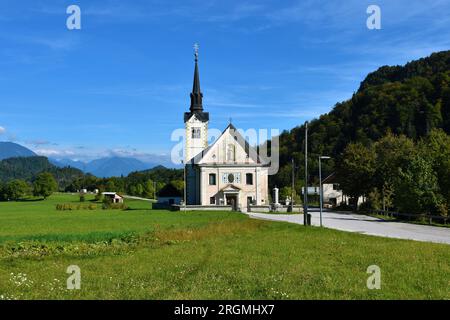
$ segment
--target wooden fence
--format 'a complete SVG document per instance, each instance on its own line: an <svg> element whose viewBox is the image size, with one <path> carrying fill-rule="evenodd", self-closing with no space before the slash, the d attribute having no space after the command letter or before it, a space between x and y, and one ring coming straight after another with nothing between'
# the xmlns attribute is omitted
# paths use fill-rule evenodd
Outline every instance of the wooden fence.
<svg viewBox="0 0 450 320"><path fill-rule="evenodd" d="M379 210L377 211L371 211L372 214L382 215L382 216L399 218L401 220L413 221L417 221L428 222L429 224L436 223L446 224L450 221L450 217L448 216L441 216L425 214L414 214L394 212L388 211Z"/></svg>

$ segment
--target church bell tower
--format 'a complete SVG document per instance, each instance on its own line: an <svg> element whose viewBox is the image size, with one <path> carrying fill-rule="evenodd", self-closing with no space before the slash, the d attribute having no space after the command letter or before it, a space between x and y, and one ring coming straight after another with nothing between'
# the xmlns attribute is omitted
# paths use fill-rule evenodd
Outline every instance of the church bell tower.
<svg viewBox="0 0 450 320"><path fill-rule="evenodd" d="M203 95L200 88L200 82L198 64L198 50L199 46L195 43L194 47L195 51L195 64L193 86L192 92L190 94L190 111L184 114L184 120L186 132L185 147L185 164L189 163L193 158L204 150L208 145L208 131L209 113L203 111L202 99Z"/></svg>

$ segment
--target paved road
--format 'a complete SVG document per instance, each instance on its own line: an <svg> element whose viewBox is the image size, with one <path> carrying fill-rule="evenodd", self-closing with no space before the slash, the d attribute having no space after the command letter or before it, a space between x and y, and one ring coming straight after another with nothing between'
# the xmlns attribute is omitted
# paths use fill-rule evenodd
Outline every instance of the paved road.
<svg viewBox="0 0 450 320"><path fill-rule="evenodd" d="M323 226L328 228L370 235L412 240L450 244L450 228L437 227L396 222L392 221L387 221L369 216L349 213L339 212L323 211ZM248 215L253 218L288 222L292 223L303 224L303 215L266 214L260 213L253 213L249 212ZM315 227L320 225L320 217L318 209L312 209L312 223Z"/></svg>

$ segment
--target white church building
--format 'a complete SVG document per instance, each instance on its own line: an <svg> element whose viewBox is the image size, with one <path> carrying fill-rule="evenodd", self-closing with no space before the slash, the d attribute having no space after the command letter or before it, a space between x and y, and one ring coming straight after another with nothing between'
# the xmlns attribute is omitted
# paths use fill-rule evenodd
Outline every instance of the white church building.
<svg viewBox="0 0 450 320"><path fill-rule="evenodd" d="M191 102L189 112L184 113L184 120L186 132L185 147L186 197L186 204L190 207L204 206L210 208L215 207L219 208L224 206L239 211L247 211L248 205L264 206L269 205L268 191L268 161L261 158L231 123L212 144L208 146L208 133L209 113L204 111L202 100L203 96L200 87L200 82L198 66L198 50L195 54L195 65L193 87L190 97Z"/></svg>

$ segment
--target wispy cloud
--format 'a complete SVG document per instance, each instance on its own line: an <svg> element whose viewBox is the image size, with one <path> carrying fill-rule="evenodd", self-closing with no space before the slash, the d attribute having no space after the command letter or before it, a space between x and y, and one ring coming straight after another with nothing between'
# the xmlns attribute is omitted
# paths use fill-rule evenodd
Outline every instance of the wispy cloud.
<svg viewBox="0 0 450 320"><path fill-rule="evenodd" d="M33 44L34 44L43 46L53 50L68 50L72 49L79 44L79 42L78 38L65 36L60 36L62 37L54 38L31 37L22 38L25 40Z"/></svg>
<svg viewBox="0 0 450 320"><path fill-rule="evenodd" d="M139 83L137 84L125 84L118 86L108 86L88 89L83 91L83 93L94 95L119 96L139 97L140 96L151 96L153 97L162 96L166 97L169 96L175 92L180 92L185 89L186 85L181 85L173 84L169 85L153 84L149 84Z"/></svg>
<svg viewBox="0 0 450 320"><path fill-rule="evenodd" d="M230 6L230 8L227 12L220 14L214 14L205 16L201 16L197 19L199 19L210 22L234 22L248 18L256 16L262 16L266 8L263 4L245 3L240 3L235 6Z"/></svg>
<svg viewBox="0 0 450 320"><path fill-rule="evenodd" d="M6 133L6 129L4 127L0 126L0 135L5 134Z"/></svg>
<svg viewBox="0 0 450 320"><path fill-rule="evenodd" d="M52 50L68 50L73 48L77 46L80 42L78 36L74 35L74 33L62 32L64 33L50 35L45 37L41 35L33 34L23 34L15 33L13 34L2 31L0 34L0 38L17 44L36 45L45 47Z"/></svg>
<svg viewBox="0 0 450 320"><path fill-rule="evenodd" d="M76 155L75 152L74 152L70 150L50 149L51 148L38 148L33 151L39 155L49 157L64 157L64 158L68 157L72 157Z"/></svg>
<svg viewBox="0 0 450 320"><path fill-rule="evenodd" d="M31 140L25 141L25 144L28 145L35 147L40 147L48 145L56 146L58 145L57 143L53 143L49 141L40 139L35 139L37 140Z"/></svg>

